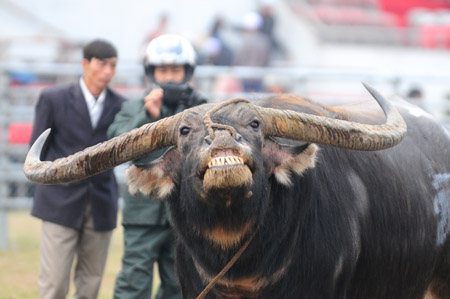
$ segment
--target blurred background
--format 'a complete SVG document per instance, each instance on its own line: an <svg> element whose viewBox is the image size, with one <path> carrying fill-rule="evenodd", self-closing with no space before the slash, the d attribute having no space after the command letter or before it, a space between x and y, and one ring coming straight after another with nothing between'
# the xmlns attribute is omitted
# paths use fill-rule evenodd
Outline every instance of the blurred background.
<svg viewBox="0 0 450 299"><path fill-rule="evenodd" d="M0 0L0 254L14 246L10 240L11 229L8 215L17 210L27 211L31 205L33 187L22 174L22 166L30 138L34 106L41 90L47 86L76 80L81 74L82 46L93 38L103 38L112 42L118 48L119 58L117 73L111 87L131 100L141 97L146 89L142 64L143 50L151 39L163 33L178 33L190 39L198 53L198 65L193 83L213 103L232 97L243 96L253 99L270 94L282 92L295 93L325 104L339 105L372 99L359 82L368 82L387 97L401 97L418 105L450 129L450 0L238 0L216 1L203 0L127 1L105 0ZM117 174L123 188L123 169L119 168ZM246 54L259 59L242 59Z"/></svg>

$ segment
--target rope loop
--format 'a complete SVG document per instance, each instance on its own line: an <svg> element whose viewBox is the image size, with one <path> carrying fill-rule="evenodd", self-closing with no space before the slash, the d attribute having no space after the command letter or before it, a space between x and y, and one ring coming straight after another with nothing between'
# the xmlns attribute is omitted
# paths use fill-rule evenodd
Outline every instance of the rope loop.
<svg viewBox="0 0 450 299"><path fill-rule="evenodd" d="M233 138L236 139L236 135L237 135L235 128L231 126L223 124L214 123L211 118L212 115L224 107L235 103L242 102L250 103L250 101L246 99L242 98L234 98L236 99L232 99L225 101L218 105L207 111L203 118L204 123L208 131L208 133L212 140L215 138L214 129L217 129L228 130Z"/></svg>

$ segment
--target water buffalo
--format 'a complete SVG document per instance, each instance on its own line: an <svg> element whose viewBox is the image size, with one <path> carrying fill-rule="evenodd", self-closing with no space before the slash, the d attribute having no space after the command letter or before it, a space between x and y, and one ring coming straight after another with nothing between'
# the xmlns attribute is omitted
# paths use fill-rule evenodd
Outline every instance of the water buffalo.
<svg viewBox="0 0 450 299"><path fill-rule="evenodd" d="M24 167L26 175L33 181L46 184L64 183L85 178L160 148L170 147L164 156L148 165L132 166L127 170L130 192L140 192L168 201L177 237L176 266L184 298L334 298L381 299L450 298L450 138L448 132L420 109L405 102L391 104L373 89L366 86L385 112L385 117L374 101L341 107L325 107L303 98L287 95L275 96L254 104L244 99L235 99L216 105L201 105L179 114L142 127L73 155L51 162L38 159L48 131L31 148Z"/></svg>

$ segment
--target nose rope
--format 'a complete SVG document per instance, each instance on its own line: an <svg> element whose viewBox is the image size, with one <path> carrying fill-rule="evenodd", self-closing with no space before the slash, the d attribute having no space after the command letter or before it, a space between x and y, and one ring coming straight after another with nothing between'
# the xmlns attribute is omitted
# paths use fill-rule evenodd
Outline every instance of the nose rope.
<svg viewBox="0 0 450 299"><path fill-rule="evenodd" d="M246 99L240 98L234 98L236 99L232 99L225 101L218 105L207 111L203 118L204 123L208 131L209 135L213 140L215 137L214 129L219 129L228 130L233 138L236 139L236 135L237 135L235 128L231 126L223 124L214 123L211 118L212 115L216 112L224 107L234 103L243 102L250 103L250 101Z"/></svg>

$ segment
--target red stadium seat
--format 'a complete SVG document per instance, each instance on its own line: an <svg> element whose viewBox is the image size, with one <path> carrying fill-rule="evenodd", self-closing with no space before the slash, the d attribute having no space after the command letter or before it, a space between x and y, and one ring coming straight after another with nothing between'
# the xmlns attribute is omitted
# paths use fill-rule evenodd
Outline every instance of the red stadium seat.
<svg viewBox="0 0 450 299"><path fill-rule="evenodd" d="M31 137L32 129L32 124L30 123L11 123L8 128L8 142L11 144L28 144Z"/></svg>
<svg viewBox="0 0 450 299"><path fill-rule="evenodd" d="M420 27L420 41L422 46L426 48L450 48L450 25L424 25Z"/></svg>

